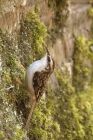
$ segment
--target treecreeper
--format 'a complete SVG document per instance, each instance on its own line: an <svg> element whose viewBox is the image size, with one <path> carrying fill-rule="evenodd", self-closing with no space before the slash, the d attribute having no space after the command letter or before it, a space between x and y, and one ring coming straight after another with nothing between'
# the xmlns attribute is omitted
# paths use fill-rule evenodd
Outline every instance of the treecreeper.
<svg viewBox="0 0 93 140"><path fill-rule="evenodd" d="M28 130L31 118L36 105L38 103L42 96L44 92L44 90L46 86L46 84L50 76L53 72L54 70L55 64L54 60L50 54L50 51L49 53L48 48L47 50L46 48L47 52L44 57L39 60L36 61L29 65L29 66L26 71L26 82L27 88L29 92L30 96L29 95L30 99L29 101L31 105L31 106L28 117L27 118L26 122L25 129Z"/></svg>

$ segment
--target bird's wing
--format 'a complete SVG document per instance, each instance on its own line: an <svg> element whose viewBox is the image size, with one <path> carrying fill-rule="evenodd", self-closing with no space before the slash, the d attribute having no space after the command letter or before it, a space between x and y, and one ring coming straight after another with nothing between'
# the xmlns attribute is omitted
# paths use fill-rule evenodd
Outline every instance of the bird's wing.
<svg viewBox="0 0 93 140"><path fill-rule="evenodd" d="M46 71L42 71L40 72L35 72L33 78L33 86L35 93L37 101L41 96L42 96L43 92L44 89L48 78L48 75Z"/></svg>

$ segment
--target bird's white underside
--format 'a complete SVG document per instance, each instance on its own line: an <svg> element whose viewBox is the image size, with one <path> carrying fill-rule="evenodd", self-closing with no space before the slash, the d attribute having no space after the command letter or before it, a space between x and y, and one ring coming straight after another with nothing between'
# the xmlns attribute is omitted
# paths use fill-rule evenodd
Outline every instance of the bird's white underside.
<svg viewBox="0 0 93 140"><path fill-rule="evenodd" d="M47 55L46 55L41 59L36 61L29 65L28 69L27 70L27 76L26 74L27 78L28 87L30 91L30 92L34 93L33 83L33 79L34 73L38 71L39 72L40 72L46 68L47 66Z"/></svg>

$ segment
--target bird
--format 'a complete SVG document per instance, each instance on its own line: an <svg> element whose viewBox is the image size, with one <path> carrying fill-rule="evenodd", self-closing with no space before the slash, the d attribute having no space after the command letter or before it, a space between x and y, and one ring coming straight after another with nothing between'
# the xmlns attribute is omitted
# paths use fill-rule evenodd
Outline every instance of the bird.
<svg viewBox="0 0 93 140"><path fill-rule="evenodd" d="M55 67L55 63L54 60L50 54L50 53L46 47L46 54L39 60L34 61L33 63L28 66L26 73L26 80L27 88L30 94L29 97L30 95L30 102L32 105L30 109L28 117L26 122L25 129L27 130L29 126L29 123L31 119L34 109L37 103L38 103L42 96L44 92L44 90L46 86L48 80L50 76L53 72Z"/></svg>

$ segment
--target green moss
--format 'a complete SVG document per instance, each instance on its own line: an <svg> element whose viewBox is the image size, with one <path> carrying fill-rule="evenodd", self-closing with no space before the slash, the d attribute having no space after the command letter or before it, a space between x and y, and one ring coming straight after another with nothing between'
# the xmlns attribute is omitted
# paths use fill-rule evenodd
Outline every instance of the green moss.
<svg viewBox="0 0 93 140"><path fill-rule="evenodd" d="M70 102L72 97L74 96L75 92L75 90L71 83L71 82L68 77L67 74L64 74L60 71L62 70L58 71L57 70L56 74L59 84L60 88L59 86L59 89L56 90L56 97L58 97L56 112L56 118L58 122L60 125L61 132L60 139L65 140L63 139L70 140L75 139L76 137L77 132L76 130L76 126L74 131L73 131L75 123L75 118L74 118L72 113L74 112L71 109L71 102Z"/></svg>
<svg viewBox="0 0 93 140"><path fill-rule="evenodd" d="M21 59L25 59L23 60L22 60L25 65L27 65L33 61L33 60L38 59L42 57L45 51L43 45L44 47L44 42L45 38L47 35L47 30L44 24L41 22L39 17L35 11L32 11L28 13L27 14L26 16L21 23L21 26L19 40L19 44L21 55L24 57Z"/></svg>
<svg viewBox="0 0 93 140"><path fill-rule="evenodd" d="M56 97L58 97L56 112L56 118L59 124L60 124L60 128L61 132L60 139L65 140L63 139L70 140L88 140L88 139L92 140L93 134L93 125L92 127L93 119L93 113L92 109L93 105L92 100L93 102L93 85L89 84L88 88L89 89L85 90L83 88L81 93L79 89L78 95L75 89L77 87L73 87L73 85L69 81L67 77L67 75L63 75L61 71L57 71L56 74L59 84L60 87L59 88L56 92ZM82 84L84 82L86 82L82 80ZM79 84L78 89L80 86ZM79 72L78 75L79 77Z"/></svg>
<svg viewBox="0 0 93 140"><path fill-rule="evenodd" d="M92 96L93 97L92 93L93 95L93 86L90 86L88 90L85 92L86 91L79 92L78 96L76 95L72 98L71 102L72 106L73 114L77 122L77 124L79 127L78 126L78 131L82 132L81 133L81 135L83 138L85 140L89 139L92 140L93 134L93 125L92 127L93 119L93 113L92 109L93 105L92 100L93 100Z"/></svg>
<svg viewBox="0 0 93 140"><path fill-rule="evenodd" d="M73 83L77 90L82 90L86 89L89 84L90 84L92 79L91 80L92 76L91 78L92 70L92 65L93 55L91 51L90 52L91 41L89 41L85 38L83 36L79 36L81 37L76 38L75 42L75 46L73 58L74 62L73 73L75 76L73 76Z"/></svg>

